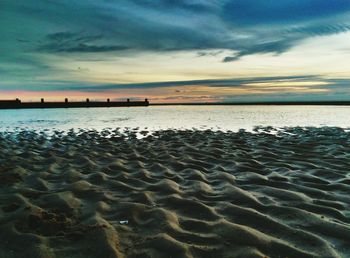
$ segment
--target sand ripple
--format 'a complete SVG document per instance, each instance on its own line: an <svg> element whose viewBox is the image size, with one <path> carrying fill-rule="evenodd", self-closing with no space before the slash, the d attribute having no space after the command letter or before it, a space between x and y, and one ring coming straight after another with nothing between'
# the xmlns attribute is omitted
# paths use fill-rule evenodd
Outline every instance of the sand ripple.
<svg viewBox="0 0 350 258"><path fill-rule="evenodd" d="M0 257L56 258L103 257L230 257L350 257L350 133L338 128L287 128L275 134L269 133L272 128L259 128L254 134L242 131L237 133L205 131L159 131L138 140L133 130L123 134L116 130L100 133L95 131L59 132L50 137L42 133L24 131L15 133L0 133Z"/></svg>

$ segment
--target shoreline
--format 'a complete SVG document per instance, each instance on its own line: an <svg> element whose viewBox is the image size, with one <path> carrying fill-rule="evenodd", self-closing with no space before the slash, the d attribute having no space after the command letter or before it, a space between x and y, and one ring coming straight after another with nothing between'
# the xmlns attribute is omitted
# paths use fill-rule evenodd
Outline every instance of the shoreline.
<svg viewBox="0 0 350 258"><path fill-rule="evenodd" d="M69 131L65 134L58 131L49 137L44 132L26 131L0 133L0 200L0 257L56 257L85 258L104 257L166 257L170 254L174 257L346 257L350 255L350 175L348 171L350 144L350 132L335 127L307 128L288 128L271 135L272 127L263 127L255 133L245 131L233 132L186 130L171 130L155 131L138 140L135 129L122 133L118 130L106 130L99 132L93 130Z"/></svg>

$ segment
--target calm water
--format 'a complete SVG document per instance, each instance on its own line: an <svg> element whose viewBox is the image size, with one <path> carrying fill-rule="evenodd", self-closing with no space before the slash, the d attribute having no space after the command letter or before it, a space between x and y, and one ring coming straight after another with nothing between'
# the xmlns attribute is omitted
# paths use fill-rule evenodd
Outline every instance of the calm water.
<svg viewBox="0 0 350 258"><path fill-rule="evenodd" d="M100 130L106 128L126 127L153 130L174 128L175 129L200 129L231 130L236 131L242 128L249 130L256 126L271 126L275 127L296 126L337 126L346 128L350 128L350 107L332 106L157 106L153 107L117 108L93 108L71 109L44 109L22 110L0 110L0 131L10 131L20 129L51 130L55 129L62 130L83 128Z"/></svg>

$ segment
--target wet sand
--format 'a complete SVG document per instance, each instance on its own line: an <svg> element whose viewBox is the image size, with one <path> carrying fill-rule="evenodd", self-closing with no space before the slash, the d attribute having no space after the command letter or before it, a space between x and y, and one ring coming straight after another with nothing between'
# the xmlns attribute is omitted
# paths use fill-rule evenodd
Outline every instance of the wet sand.
<svg viewBox="0 0 350 258"><path fill-rule="evenodd" d="M335 257L350 257L350 133L338 128L287 128L276 134L270 134L271 128L265 128L253 133L246 132L180 131L159 131L138 140L134 131L122 134L117 131L82 131L65 134L58 132L49 137L43 133L24 131L13 133L0 133L0 257L56 258L171 257Z"/></svg>

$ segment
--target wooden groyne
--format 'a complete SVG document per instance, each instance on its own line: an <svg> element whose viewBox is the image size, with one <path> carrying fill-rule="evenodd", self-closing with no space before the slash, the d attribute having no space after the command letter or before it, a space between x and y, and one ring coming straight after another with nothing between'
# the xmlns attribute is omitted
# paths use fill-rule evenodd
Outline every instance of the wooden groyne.
<svg viewBox="0 0 350 258"><path fill-rule="evenodd" d="M125 101L111 101L108 98L106 102L100 101L91 101L87 98L86 101L77 101L71 102L66 98L64 102L47 102L43 99L39 102L23 102L19 99L13 100L0 100L0 109L21 109L44 108L77 108L100 107L130 107L145 106L149 106L149 102L146 98L144 101L131 101L128 99Z"/></svg>

